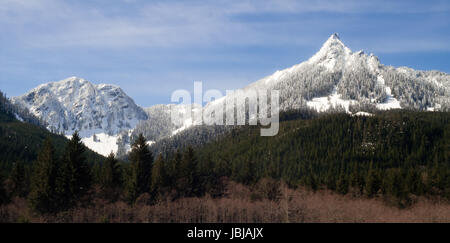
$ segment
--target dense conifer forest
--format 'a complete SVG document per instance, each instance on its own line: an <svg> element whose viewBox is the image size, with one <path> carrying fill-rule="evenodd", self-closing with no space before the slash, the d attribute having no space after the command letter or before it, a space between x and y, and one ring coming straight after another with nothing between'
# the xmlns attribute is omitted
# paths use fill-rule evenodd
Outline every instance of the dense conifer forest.
<svg viewBox="0 0 450 243"><path fill-rule="evenodd" d="M387 111L378 113L374 116L352 116L345 114L334 114L324 115L314 119L299 119L282 122L279 134L273 138L259 136L259 129L255 127L236 130L225 138L205 146L199 150L200 168L216 168L217 175L228 177L235 181L249 185L257 182L263 178L271 178L285 182L292 187L305 186L315 190L325 187L343 194L351 193L367 197L382 196L395 198L399 206L408 206L414 196L427 195L437 195L450 199L450 113L436 112Z"/></svg>

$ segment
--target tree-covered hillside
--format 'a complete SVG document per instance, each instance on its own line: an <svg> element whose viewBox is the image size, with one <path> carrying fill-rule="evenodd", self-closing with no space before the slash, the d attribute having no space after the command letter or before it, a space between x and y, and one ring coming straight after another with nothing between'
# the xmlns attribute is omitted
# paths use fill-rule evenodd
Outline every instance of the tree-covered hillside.
<svg viewBox="0 0 450 243"><path fill-rule="evenodd" d="M197 150L201 167L206 166L213 168L219 176L226 176L238 182L252 184L265 177L280 179L294 187L302 185L315 189L324 186L345 194L352 188L371 197L377 194L388 194L401 199L409 195L436 194L450 196L450 113L440 112L423 112L391 111L378 113L374 116L353 116L345 114L332 114L304 120L299 119L281 122L279 135L272 137L260 137L260 127L249 127L235 130L227 136L202 148Z"/></svg>

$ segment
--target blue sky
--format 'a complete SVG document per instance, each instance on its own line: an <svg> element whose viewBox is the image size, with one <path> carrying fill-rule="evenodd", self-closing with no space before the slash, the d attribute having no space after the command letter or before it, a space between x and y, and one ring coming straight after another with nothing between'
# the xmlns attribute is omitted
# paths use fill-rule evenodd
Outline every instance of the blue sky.
<svg viewBox="0 0 450 243"><path fill-rule="evenodd" d="M87 1L65 0L0 0L0 89L9 96L21 95L41 83L60 80L72 76L82 77L94 83L116 83L142 107L160 103L170 103L170 96L173 90L180 89L192 90L194 81L202 81L205 89L213 88L222 90L242 87L277 70L286 68L306 60L315 53L332 33L338 32L343 42L354 51L362 50L376 54L383 64L426 70L434 69L450 73L450 4L449 0L435 1L400 1L384 0L378 1L344 0L295 1L291 0L227 0L201 1L95 0Z"/></svg>

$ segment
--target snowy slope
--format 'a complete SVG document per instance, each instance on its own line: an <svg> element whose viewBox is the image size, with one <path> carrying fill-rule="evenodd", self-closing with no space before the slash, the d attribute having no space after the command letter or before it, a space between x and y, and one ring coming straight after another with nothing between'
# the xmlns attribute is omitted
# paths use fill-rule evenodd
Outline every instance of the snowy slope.
<svg viewBox="0 0 450 243"><path fill-rule="evenodd" d="M139 122L133 132L133 137L135 137L141 132L148 140L156 141L162 138L171 136L176 134L184 130L192 125L192 119L172 121L171 115L171 111L176 112L177 115L180 112L185 112L186 108L186 105L180 104L162 104L143 109L147 112L148 119ZM191 107L194 113L197 110L201 109L201 106L198 104L192 104Z"/></svg>

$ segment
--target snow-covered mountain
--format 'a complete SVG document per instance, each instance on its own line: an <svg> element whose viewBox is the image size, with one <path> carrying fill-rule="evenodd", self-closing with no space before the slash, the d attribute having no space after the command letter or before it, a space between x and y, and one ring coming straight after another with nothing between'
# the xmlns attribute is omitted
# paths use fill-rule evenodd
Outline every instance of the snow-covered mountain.
<svg viewBox="0 0 450 243"><path fill-rule="evenodd" d="M123 92L118 86L106 84L101 84L95 85L84 79L75 77L71 77L60 81L43 84L30 91L24 95L12 98L12 101L16 104L25 107L38 118L42 119L48 124L47 128L52 132L65 134L67 136L71 136L76 129L88 147L101 154L106 155L112 151L116 152L118 135L124 132L129 132L134 129L139 121L148 119L147 115L143 109L136 105L134 101Z"/></svg>
<svg viewBox="0 0 450 243"><path fill-rule="evenodd" d="M250 91L261 90L280 90L280 110L287 110L305 107L309 107L321 112L332 109L336 109L348 112L369 109L378 109L383 110L397 108L405 108L419 110L450 110L450 74L434 71L418 71L404 67L397 68L381 64L377 57L372 54L367 54L362 51L354 52L342 42L337 34L332 34L317 53L306 61L275 73L253 83L242 89L240 95L253 96ZM204 107L214 110L214 106L225 101L225 98L210 103Z"/></svg>

